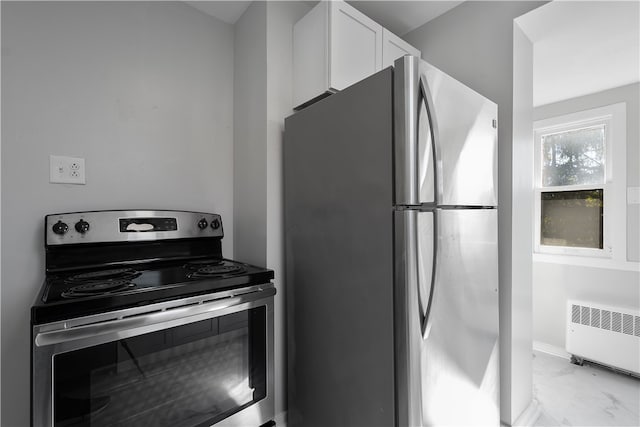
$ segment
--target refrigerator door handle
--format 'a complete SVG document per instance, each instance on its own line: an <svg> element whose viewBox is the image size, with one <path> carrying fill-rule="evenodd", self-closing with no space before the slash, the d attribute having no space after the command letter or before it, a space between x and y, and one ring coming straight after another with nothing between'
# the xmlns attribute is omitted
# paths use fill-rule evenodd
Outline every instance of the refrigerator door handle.
<svg viewBox="0 0 640 427"><path fill-rule="evenodd" d="M418 248L415 252L417 258L415 263L417 270L417 288L421 334L424 341L428 338L431 328L431 314L435 288L438 248L438 223L436 211L434 209L429 216L432 221L426 221L419 219L417 228L418 234ZM428 294L424 295L421 288L424 282L428 282ZM425 270L425 265L431 268L429 271ZM421 237L426 237L427 243L421 238ZM418 217L427 217L428 216L423 214ZM424 246L429 244L429 248Z"/></svg>
<svg viewBox="0 0 640 427"><path fill-rule="evenodd" d="M438 205L442 197L442 189L440 185L439 174L441 167L440 150L438 149L437 128L435 113L435 106L424 74L420 74L418 86L419 97L424 105L426 113L427 138L428 146L424 148L430 152L428 157L426 153L420 156L423 164L419 165L420 176L417 178L421 181L419 184L420 198L420 202L431 202L435 205ZM417 110L417 118L418 126L421 126L420 117L420 109ZM419 145L422 140L419 133L417 140ZM418 133L422 130L419 128Z"/></svg>

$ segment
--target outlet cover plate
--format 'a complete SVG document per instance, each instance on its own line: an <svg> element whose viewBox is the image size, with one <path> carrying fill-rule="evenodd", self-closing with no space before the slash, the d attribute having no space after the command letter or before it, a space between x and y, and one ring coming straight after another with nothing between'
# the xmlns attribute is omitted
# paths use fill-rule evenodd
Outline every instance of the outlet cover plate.
<svg viewBox="0 0 640 427"><path fill-rule="evenodd" d="M86 184L85 175L85 162L84 158L50 155L50 183L58 183L77 184L82 185Z"/></svg>

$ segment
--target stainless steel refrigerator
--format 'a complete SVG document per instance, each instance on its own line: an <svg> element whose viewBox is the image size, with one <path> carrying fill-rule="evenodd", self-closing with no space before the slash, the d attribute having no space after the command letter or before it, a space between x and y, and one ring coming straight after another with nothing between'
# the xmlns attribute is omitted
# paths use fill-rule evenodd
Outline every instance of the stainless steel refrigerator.
<svg viewBox="0 0 640 427"><path fill-rule="evenodd" d="M497 231L497 105L420 59L406 55L384 70L285 119L284 163L286 280L288 364L288 423L289 427L499 425L498 256Z"/></svg>

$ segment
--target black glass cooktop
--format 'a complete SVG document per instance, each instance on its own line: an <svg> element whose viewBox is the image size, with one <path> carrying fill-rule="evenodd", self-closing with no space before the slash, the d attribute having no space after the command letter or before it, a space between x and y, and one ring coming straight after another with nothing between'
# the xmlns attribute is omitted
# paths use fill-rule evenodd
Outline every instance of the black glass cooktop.
<svg viewBox="0 0 640 427"><path fill-rule="evenodd" d="M51 273L47 275L42 291L32 309L32 323L38 324L61 320L134 306L139 306L189 296L220 291L266 283L273 279L274 271L225 259L204 259L156 264L137 265L122 267L109 267L80 271Z"/></svg>

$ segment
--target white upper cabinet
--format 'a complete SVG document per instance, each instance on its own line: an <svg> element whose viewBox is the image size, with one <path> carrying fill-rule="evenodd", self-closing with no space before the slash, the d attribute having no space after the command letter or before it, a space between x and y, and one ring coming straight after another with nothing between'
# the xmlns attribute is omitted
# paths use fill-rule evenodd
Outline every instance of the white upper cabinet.
<svg viewBox="0 0 640 427"><path fill-rule="evenodd" d="M345 2L332 1L322 3L329 4L329 35L330 39L329 56L329 81L330 89L341 90L362 79L374 73L382 67L382 55L383 27Z"/></svg>
<svg viewBox="0 0 640 427"><path fill-rule="evenodd" d="M417 49L390 31L383 28L383 41L382 64L382 69L392 65L395 60L407 54L421 58L421 52Z"/></svg>
<svg viewBox="0 0 640 427"><path fill-rule="evenodd" d="M407 53L420 55L419 51L391 33L383 29L383 27L343 1L322 1L294 25L293 34L293 90L294 106L299 107L306 103L343 89L383 68L385 55L390 58L397 54L392 60ZM383 41L385 32L389 41Z"/></svg>

